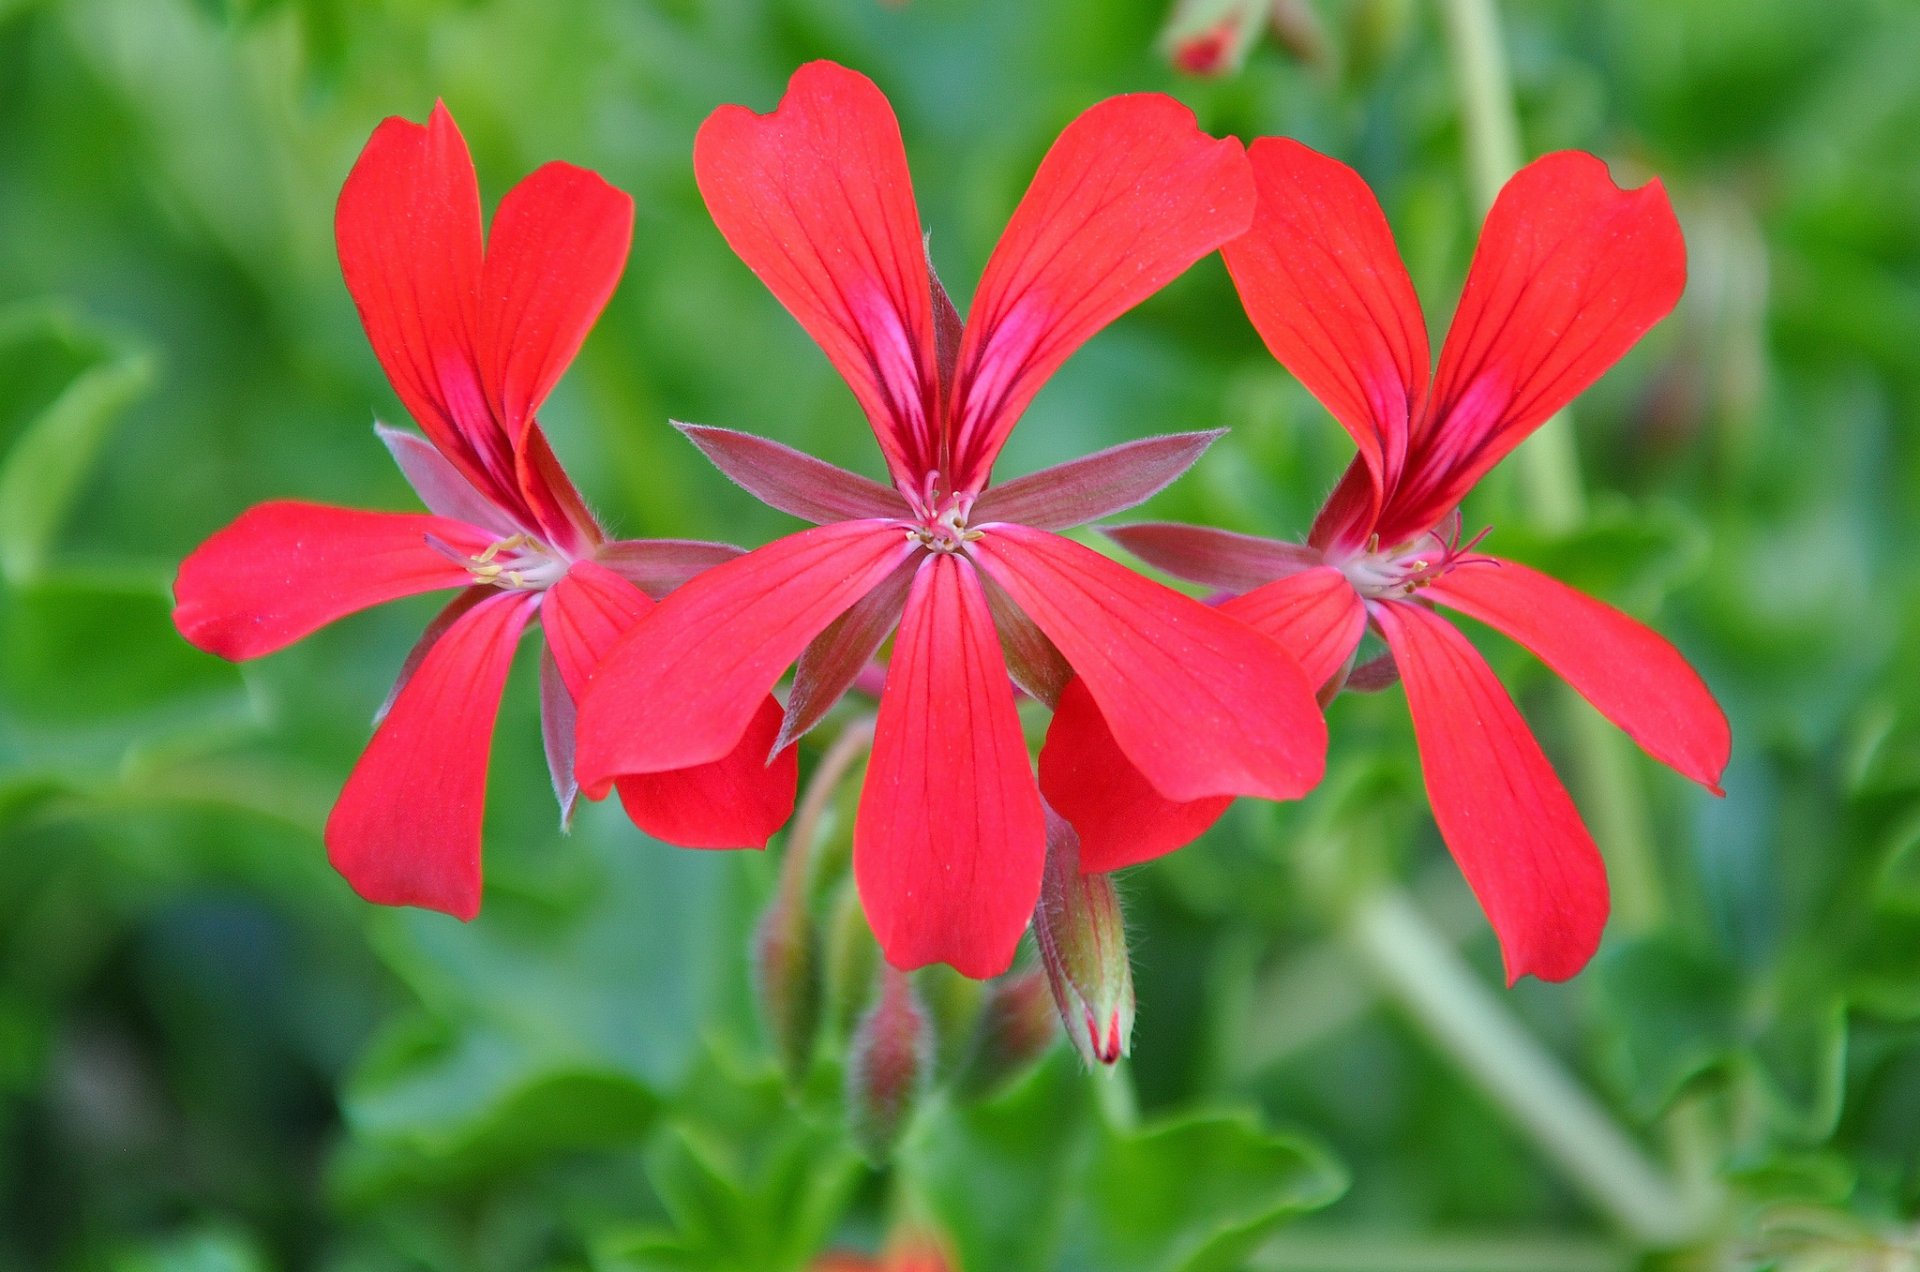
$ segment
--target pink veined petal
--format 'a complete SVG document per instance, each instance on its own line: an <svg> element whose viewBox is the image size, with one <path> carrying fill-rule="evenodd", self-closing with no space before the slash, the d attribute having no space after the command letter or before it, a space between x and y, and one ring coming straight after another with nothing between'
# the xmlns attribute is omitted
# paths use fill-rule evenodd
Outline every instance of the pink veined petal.
<svg viewBox="0 0 1920 1272"><path fill-rule="evenodd" d="M511 512L495 506L471 484L460 468L444 457L425 436L377 422L374 429L417 495L431 513L492 531L501 539L520 531Z"/></svg>
<svg viewBox="0 0 1920 1272"><path fill-rule="evenodd" d="M482 223L476 176L463 138L444 105L437 102L427 126L396 117L379 124L344 183L336 208L335 231L342 272L375 353L403 403L434 445L491 502L503 508L519 508L510 440L495 422L474 353L483 258Z"/></svg>
<svg viewBox="0 0 1920 1272"><path fill-rule="evenodd" d="M620 540L603 543L596 549L593 559L636 586L656 601L703 572L744 555L745 550L733 545L694 540L661 539L657 540Z"/></svg>
<svg viewBox="0 0 1920 1272"><path fill-rule="evenodd" d="M429 515L363 511L295 501L274 501L255 506L206 541L183 561L174 585L174 622L184 637L201 650L235 661L269 654L344 616L398 597L470 584L472 577L466 569L427 543L430 535L460 550L478 554L493 540L490 533L463 523Z"/></svg>
<svg viewBox="0 0 1920 1272"><path fill-rule="evenodd" d="M800 66L775 112L760 116L740 106L723 106L710 115L695 138L694 165L698 184L713 219L730 246L814 338L851 387L873 427L895 483L911 491L936 464L939 448L934 412L939 398L934 319L923 239L899 126L887 99L867 77L828 61Z"/></svg>
<svg viewBox="0 0 1920 1272"><path fill-rule="evenodd" d="M1147 438L1108 449L987 488L975 503L970 517L978 521L1009 521L1044 530L1069 529L1142 503L1183 475L1226 430L1222 429Z"/></svg>
<svg viewBox="0 0 1920 1272"><path fill-rule="evenodd" d="M780 727L781 707L770 695L764 695L738 744L715 760L668 771L622 778L616 783L623 807L639 828L654 837L687 848L760 848L792 812L797 783L797 754L789 747L774 755L771 744ZM565 691L577 703L603 657L623 635L641 623L655 606L638 588L597 563L579 560L547 594L541 618Z"/></svg>
<svg viewBox="0 0 1920 1272"><path fill-rule="evenodd" d="M1472 645L1442 617L1419 605L1390 602L1373 605L1371 614L1392 649L1405 686L1429 798L1443 837L1499 937L1509 984L1530 973L1548 981L1566 980L1584 967L1598 946L1610 905L1603 861L1571 800L1509 696Z"/></svg>
<svg viewBox="0 0 1920 1272"><path fill-rule="evenodd" d="M1220 611L1273 638L1294 657L1311 685L1323 686L1339 672L1365 635L1366 609L1362 599L1341 571L1325 565L1275 581L1221 604Z"/></svg>
<svg viewBox="0 0 1920 1272"><path fill-rule="evenodd" d="M325 836L330 861L362 897L380 904L421 906L470 920L479 910L481 895L481 840L487 772L493 725L517 641L538 601L536 594L502 592L479 603L454 623L424 659L375 733L328 819Z"/></svg>
<svg viewBox="0 0 1920 1272"><path fill-rule="evenodd" d="M1071 541L1014 525L991 525L970 548L981 565L1054 643L1088 688L1123 750L1162 794L1179 802L1216 795L1253 795L1276 799L1297 798L1319 781L1324 764L1327 731L1301 668L1273 641L1184 595L1175 592Z"/></svg>
<svg viewBox="0 0 1920 1272"><path fill-rule="evenodd" d="M468 586L434 616L410 650L385 699L373 716L373 724L377 727L384 719L420 664L449 628L474 606L496 594L497 589L483 585Z"/></svg>
<svg viewBox="0 0 1920 1272"><path fill-rule="evenodd" d="M1375 507L1398 479L1406 453L1411 420L1419 414L1430 371L1430 354L1423 314L1383 212L1364 180L1352 168L1287 138L1259 138L1248 149L1259 201L1248 233L1227 244L1222 253L1249 317L1274 356L1332 413L1355 440L1370 478Z"/></svg>
<svg viewBox="0 0 1920 1272"><path fill-rule="evenodd" d="M1039 895L1045 856L1045 823L1012 693L985 600L972 566L951 553L925 555L910 593L880 707L871 759L862 792L854 835L854 871L867 918L890 964L905 970L942 961L967 976L984 979L1007 971Z"/></svg>
<svg viewBox="0 0 1920 1272"><path fill-rule="evenodd" d="M913 561L902 561L895 570L824 629L799 656L777 746L784 746L804 736L825 717L872 663L879 648L898 625L915 573Z"/></svg>
<svg viewBox="0 0 1920 1272"><path fill-rule="evenodd" d="M573 752L576 723L573 697L567 689L550 645L542 647L540 659L540 715L543 746L555 795L560 808L560 823L563 831L569 828L578 796L578 784L574 774Z"/></svg>
<svg viewBox="0 0 1920 1272"><path fill-rule="evenodd" d="M475 346L490 405L513 448L517 486L548 541L572 553L599 539L598 528L533 419L536 412L574 357L612 294L626 263L633 228L633 200L590 171L555 161L542 166L517 184L501 201L490 227L481 277Z"/></svg>
<svg viewBox="0 0 1920 1272"><path fill-rule="evenodd" d="M1588 154L1561 151L1531 163L1507 183L1488 214L1463 294L1440 358L1425 424L1417 429L1410 451L1407 479L1391 500L1379 528L1385 542L1399 542L1423 530L1458 504L1467 491L1520 441L1606 371L1676 304L1685 285L1685 243L1666 194L1658 180L1633 191L1616 188L1604 163Z"/></svg>
<svg viewBox="0 0 1920 1272"><path fill-rule="evenodd" d="M517 438L522 424L535 414L576 354L614 291L628 258L633 226L633 200L593 172L562 162L549 162L528 175L502 198L489 231L481 277L476 337L483 381L510 437Z"/></svg>
<svg viewBox="0 0 1920 1272"><path fill-rule="evenodd" d="M705 573L667 597L644 624L636 626L608 652L581 704L578 764L582 788L597 799L611 779L623 775L683 768L721 758L738 744L779 675L827 625L877 585L917 548L894 522L856 521L818 527L784 538Z"/></svg>
<svg viewBox="0 0 1920 1272"><path fill-rule="evenodd" d="M1101 533L1140 559L1174 576L1207 586L1240 593L1322 565L1323 557L1318 550L1291 543L1207 527L1173 523L1140 523L1102 528Z"/></svg>
<svg viewBox="0 0 1920 1272"><path fill-rule="evenodd" d="M1509 560L1456 569L1427 587L1423 595L1492 626L1530 649L1652 756L1719 795L1718 783L1730 756L1731 740L1727 719L1702 679L1670 643L1645 624L1548 576Z"/></svg>
<svg viewBox="0 0 1920 1272"><path fill-rule="evenodd" d="M1380 510L1375 489L1375 479L1362 457L1355 456L1316 516L1308 535L1308 545L1316 551L1323 552L1336 547L1351 550L1365 545L1373 535Z"/></svg>
<svg viewBox="0 0 1920 1272"><path fill-rule="evenodd" d="M1197 129L1192 111L1166 95L1147 93L1111 98L1087 110L1064 130L1043 161L984 271L963 337L954 389L950 476L955 490L983 489L1006 437L1038 389L1081 344L1208 254L1244 231L1253 213L1254 192L1244 152L1238 140L1213 138Z"/></svg>
<svg viewBox="0 0 1920 1272"><path fill-rule="evenodd" d="M906 516L909 510L903 498L894 490L775 441L743 432L676 422L675 426L727 477L766 505L816 524L868 518Z"/></svg>
<svg viewBox="0 0 1920 1272"><path fill-rule="evenodd" d="M1232 801L1224 797L1179 802L1162 796L1120 749L1085 684L1077 680L1066 686L1040 757L1040 783L1047 802L1071 822L1082 839L1082 869L1106 873L1163 855L1191 842L1213 824ZM1365 610L1357 594L1338 571L1322 566L1266 585L1250 594L1224 602L1220 609L1274 639L1298 659L1309 683L1320 685L1336 674L1364 635Z"/></svg>

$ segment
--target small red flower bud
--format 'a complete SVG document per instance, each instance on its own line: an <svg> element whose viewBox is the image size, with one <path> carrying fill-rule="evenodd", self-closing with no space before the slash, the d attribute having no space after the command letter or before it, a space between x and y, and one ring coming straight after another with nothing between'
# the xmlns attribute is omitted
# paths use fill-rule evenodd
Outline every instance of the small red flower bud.
<svg viewBox="0 0 1920 1272"><path fill-rule="evenodd" d="M1213 77L1227 72L1237 60L1237 54L1241 41L1241 23L1237 17L1227 17L1202 30L1174 41L1169 53L1175 69L1184 74L1197 77Z"/></svg>
<svg viewBox="0 0 1920 1272"><path fill-rule="evenodd" d="M1041 899L1034 916L1033 927L1050 987L1067 1036L1088 1064L1113 1065L1128 1053L1136 1008L1123 919L1110 875L1080 873L1078 839L1071 826L1049 810L1047 856Z"/></svg>
<svg viewBox="0 0 1920 1272"><path fill-rule="evenodd" d="M906 974L888 965L883 970L880 996L861 1021L851 1041L846 1070L846 1099L852 1136L859 1147L876 1164L887 1161L927 1084L932 1069L933 1035L931 1023Z"/></svg>
<svg viewBox="0 0 1920 1272"><path fill-rule="evenodd" d="M991 982L974 1030L970 1053L955 1085L961 1096L987 1096L1026 1070L1044 1054L1058 1036L1057 1015L1046 975L1040 969L1025 969Z"/></svg>

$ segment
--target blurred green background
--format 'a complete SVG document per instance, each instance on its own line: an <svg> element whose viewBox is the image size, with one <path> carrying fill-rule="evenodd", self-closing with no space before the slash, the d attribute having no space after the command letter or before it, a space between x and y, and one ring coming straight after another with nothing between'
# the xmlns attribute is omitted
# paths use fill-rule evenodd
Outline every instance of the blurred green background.
<svg viewBox="0 0 1920 1272"><path fill-rule="evenodd" d="M1597 962L1574 983L1501 989L1495 945L1430 826L1399 692L1335 703L1330 779L1301 806L1241 805L1202 843L1125 878L1141 1002L1134 1061L1118 1080L1084 1076L1063 1049L992 1100L930 1092L890 1168L864 1164L844 1133L837 1078L846 1022L870 992L857 957L835 966L819 1057L801 1095L786 1096L754 1005L748 934L773 890L780 853L693 854L646 841L606 806L557 833L526 666L510 688L495 747L483 913L475 923L363 905L326 866L318 829L432 600L389 605L240 670L189 650L167 621L171 568L206 534L266 497L412 507L370 424L399 410L362 337L331 252L332 199L374 123L446 99L473 145L487 202L549 157L595 167L639 202L626 281L543 417L572 473L619 533L762 541L791 527L707 470L668 417L761 431L871 473L879 466L849 393L708 223L689 171L693 130L722 101L770 108L797 62L828 55L874 75L900 112L935 259L961 304L1044 147L1077 110L1120 90L1173 90L1216 132L1291 134L1358 165L1379 190L1439 336L1464 272L1479 214L1446 7L1405 0L1309 0L1223 79L1176 80L1155 43L1167 11L1152 0L599 0L0 0L0 1269L793 1269L829 1243L871 1250L903 1213L947 1229L968 1272L1176 1270L1914 1269L1920 1190L1920 543L1920 7L1902 0L1683 0L1647 5L1513 4L1503 16L1525 152L1591 148L1625 181L1664 178L1688 233L1692 279L1683 305L1573 412L1587 508L1567 526L1536 516L1520 461L1467 505L1493 542L1655 622L1697 662L1733 717L1736 753L1719 803L1638 755L1504 641L1482 640L1568 777L1614 866L1617 913ZM1228 425L1233 434L1148 512L1297 537L1351 450L1338 428L1261 350L1214 258L1099 337L1039 396L1001 466L1008 475L1150 432ZM926 975L949 1066L967 1040L968 986ZM811 898L823 926L846 915L832 853ZM845 852L845 798L828 837Z"/></svg>

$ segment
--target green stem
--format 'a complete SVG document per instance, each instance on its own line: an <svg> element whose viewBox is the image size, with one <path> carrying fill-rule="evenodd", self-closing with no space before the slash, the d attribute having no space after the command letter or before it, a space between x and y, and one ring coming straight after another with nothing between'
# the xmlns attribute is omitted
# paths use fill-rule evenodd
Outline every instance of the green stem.
<svg viewBox="0 0 1920 1272"><path fill-rule="evenodd" d="M1362 901L1350 915L1349 935L1364 960L1430 1039L1623 1231L1650 1248L1679 1244L1702 1231L1708 1217L1695 1195L1682 1190L1612 1120L1594 1097L1516 1020L1501 999L1488 990L1403 892L1389 887Z"/></svg>
<svg viewBox="0 0 1920 1272"><path fill-rule="evenodd" d="M822 824L840 783L871 746L875 727L874 716L862 716L848 723L823 756L805 788L787 840L787 852L782 863L779 887L784 895L796 899L804 896L810 875Z"/></svg>
<svg viewBox="0 0 1920 1272"><path fill-rule="evenodd" d="M1447 0L1442 9L1456 72L1471 179L1476 201L1482 211L1490 207L1502 186L1520 166L1523 152L1499 16L1493 0ZM1533 521L1550 532L1564 532L1579 524L1585 514L1585 500L1570 423L1563 411L1543 424L1514 457L1523 477L1523 497Z"/></svg>

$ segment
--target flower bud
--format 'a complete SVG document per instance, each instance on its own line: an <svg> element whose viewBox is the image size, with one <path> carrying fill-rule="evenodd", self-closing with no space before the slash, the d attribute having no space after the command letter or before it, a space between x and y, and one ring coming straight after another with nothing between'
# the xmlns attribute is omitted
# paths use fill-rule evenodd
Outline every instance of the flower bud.
<svg viewBox="0 0 1920 1272"><path fill-rule="evenodd" d="M756 928L753 944L756 989L763 1020L779 1065L790 1087L797 1089L804 1082L812 1061L821 1008L817 939L814 922L799 888L781 886Z"/></svg>
<svg viewBox="0 0 1920 1272"><path fill-rule="evenodd" d="M990 983L972 1036L970 1053L956 1080L956 1092L964 1098L982 1098L995 1092L1031 1067L1050 1047L1058 1035L1057 1014L1047 976L1035 967L1011 973Z"/></svg>
<svg viewBox="0 0 1920 1272"><path fill-rule="evenodd" d="M830 1036L837 1042L849 1034L869 1000L879 953L860 903L852 878L844 879L832 901L827 918L823 952L824 1010Z"/></svg>
<svg viewBox="0 0 1920 1272"><path fill-rule="evenodd" d="M1046 975L1068 1039L1088 1064L1113 1065L1128 1053L1135 1012L1135 1000L1123 920L1116 891L1109 875L1080 873L1078 838L1070 825L1048 809L1047 858L1040 901L1034 916L1033 927Z"/></svg>
<svg viewBox="0 0 1920 1272"><path fill-rule="evenodd" d="M880 996L857 1027L851 1042L846 1066L846 1100L852 1137L871 1162L882 1164L889 1158L926 1086L932 1069L933 1040L931 1023L906 974L888 965L883 968Z"/></svg>
<svg viewBox="0 0 1920 1272"><path fill-rule="evenodd" d="M1162 36L1163 49L1176 71L1198 77L1222 76L1238 69L1269 8L1272 0L1177 0Z"/></svg>

